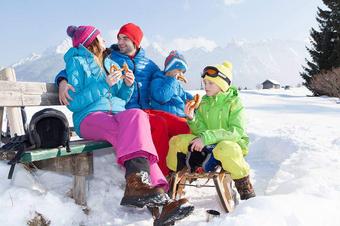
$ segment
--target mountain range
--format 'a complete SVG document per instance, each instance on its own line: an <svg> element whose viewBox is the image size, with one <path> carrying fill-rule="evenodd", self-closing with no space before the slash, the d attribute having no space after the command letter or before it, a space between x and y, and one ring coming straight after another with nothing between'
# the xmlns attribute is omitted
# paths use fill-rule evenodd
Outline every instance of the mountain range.
<svg viewBox="0 0 340 226"><path fill-rule="evenodd" d="M201 71L206 65L213 65L228 60L233 63L233 81L234 85L244 88L254 88L267 79L276 80L282 85L295 85L302 82L299 72L302 71L302 65L304 65L307 52L305 47L306 43L299 41L266 40L258 42L238 41L233 41L222 47L218 47L208 50L205 48L192 48L182 52L187 60L189 67L186 76L189 82L183 86L188 89L198 89L202 86L200 77ZM53 82L55 76L60 70L64 68L63 54L71 47L71 43L70 39L65 39L59 44L46 50L40 54L34 53L12 65L15 68L17 80L24 81L30 81ZM147 56L163 69L163 63L166 56L166 51L157 43L151 43L145 47Z"/></svg>

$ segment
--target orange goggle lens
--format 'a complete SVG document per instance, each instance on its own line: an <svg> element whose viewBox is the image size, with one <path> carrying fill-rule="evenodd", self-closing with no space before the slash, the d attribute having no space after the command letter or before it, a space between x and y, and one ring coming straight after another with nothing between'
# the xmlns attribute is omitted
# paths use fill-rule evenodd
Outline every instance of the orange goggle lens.
<svg viewBox="0 0 340 226"><path fill-rule="evenodd" d="M201 77L204 78L205 78L205 76L215 77L219 77L226 81L230 86L231 82L229 78L218 70L217 68L210 66L209 66L205 68Z"/></svg>

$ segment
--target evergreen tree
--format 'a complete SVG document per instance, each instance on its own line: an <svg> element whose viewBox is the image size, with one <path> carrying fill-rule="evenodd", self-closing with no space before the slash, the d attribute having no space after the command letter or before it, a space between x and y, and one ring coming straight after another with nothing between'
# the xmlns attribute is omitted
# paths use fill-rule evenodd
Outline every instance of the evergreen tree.
<svg viewBox="0 0 340 226"><path fill-rule="evenodd" d="M314 95L326 95L328 94L319 90L314 90L311 86L311 81L313 76L323 71L332 69L340 66L340 0L323 0L323 2L327 7L327 9L322 9L318 7L317 17L316 19L319 24L319 31L312 28L310 33L311 39L311 48L307 48L308 51L312 59L310 62L306 58L307 66L302 68L305 70L300 74L305 81L304 85L314 93Z"/></svg>

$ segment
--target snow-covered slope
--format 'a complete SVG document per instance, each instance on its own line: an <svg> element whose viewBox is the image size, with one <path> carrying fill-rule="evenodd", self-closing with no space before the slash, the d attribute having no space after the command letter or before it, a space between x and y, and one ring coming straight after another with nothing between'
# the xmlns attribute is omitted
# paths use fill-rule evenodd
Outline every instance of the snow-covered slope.
<svg viewBox="0 0 340 226"><path fill-rule="evenodd" d="M302 81L299 75L300 71L307 53L305 49L305 43L296 41L267 40L260 42L246 42L234 41L228 44L224 47L218 47L208 50L205 48L192 48L183 52L189 64L189 68L187 75L189 82L185 87L189 89L200 89L200 75L201 71L205 65L219 63L225 60L230 60L234 65L234 85L243 87L254 88L260 83L267 79L273 79L278 81L283 85L295 85ZM70 39L66 39L60 45L50 48L40 55L34 54L14 64L18 79L28 81L45 81L52 82L55 76L64 66L63 55L71 45ZM163 69L164 60L168 52L159 43L152 43L147 45L146 50L148 56L152 59Z"/></svg>
<svg viewBox="0 0 340 226"><path fill-rule="evenodd" d="M247 160L252 168L251 175L257 194L256 198L241 202L232 214L224 214L220 205L215 190L211 188L187 188L186 195L196 207L193 214L175 225L268 226L335 226L340 225L340 217L339 213L340 205L340 137L339 133L340 123L339 119L340 107L335 98L315 97L306 97L307 90L303 88L290 90L278 90L244 91L240 93L244 103L248 120L248 131L251 141L249 154ZM39 171L33 176L27 173L19 165L16 169L13 182L6 179L9 168L6 163L0 161L0 218L3 226L22 225L37 211L46 216L55 225L61 226L76 225L135 225L142 226L153 225L150 215L146 209L132 209L119 206L123 194L124 178L123 169L118 168L110 148L101 152L97 152L94 161L95 172L93 177L89 178L89 190L88 205L91 210L89 215L83 214L80 207L76 206L71 199L65 196L72 182L72 178L48 172ZM205 213L206 209L214 209L222 212L221 217L207 224Z"/></svg>

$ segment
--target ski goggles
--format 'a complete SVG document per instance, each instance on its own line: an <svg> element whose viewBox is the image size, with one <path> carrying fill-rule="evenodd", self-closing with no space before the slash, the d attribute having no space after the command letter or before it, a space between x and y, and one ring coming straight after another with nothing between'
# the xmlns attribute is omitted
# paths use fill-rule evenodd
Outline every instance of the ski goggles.
<svg viewBox="0 0 340 226"><path fill-rule="evenodd" d="M205 67L201 76L203 79L207 76L215 78L213 77L219 77L221 78L228 83L229 86L231 83L230 79L224 74L218 70L219 69L213 66L208 66L206 67Z"/></svg>

